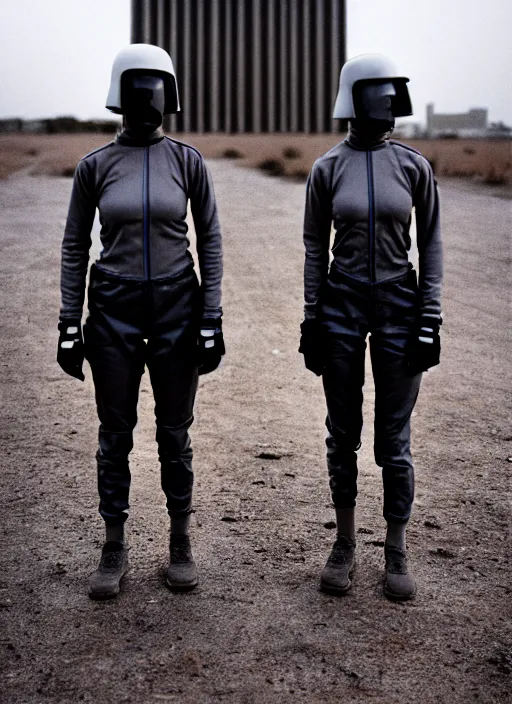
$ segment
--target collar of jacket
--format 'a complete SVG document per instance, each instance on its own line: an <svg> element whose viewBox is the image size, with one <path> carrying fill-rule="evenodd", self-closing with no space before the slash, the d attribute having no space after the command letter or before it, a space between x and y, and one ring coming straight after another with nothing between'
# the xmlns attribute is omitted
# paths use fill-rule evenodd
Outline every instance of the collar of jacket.
<svg viewBox="0 0 512 704"><path fill-rule="evenodd" d="M377 135L372 136L364 135L352 126L350 126L348 135L344 142L353 149L363 151L367 151L380 149L386 147L389 135L389 133L387 132Z"/></svg>
<svg viewBox="0 0 512 704"><path fill-rule="evenodd" d="M123 146L142 147L150 146L163 140L165 136L162 128L160 127L149 135L143 138L137 135L134 135L130 130L124 129L121 133L117 135L116 140L117 143Z"/></svg>

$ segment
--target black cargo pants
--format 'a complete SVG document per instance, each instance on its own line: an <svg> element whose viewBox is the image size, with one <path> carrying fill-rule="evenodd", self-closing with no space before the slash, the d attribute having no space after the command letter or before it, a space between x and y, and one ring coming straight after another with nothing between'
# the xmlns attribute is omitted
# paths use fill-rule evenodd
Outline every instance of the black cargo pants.
<svg viewBox="0 0 512 704"><path fill-rule="evenodd" d="M133 446L133 430L137 422L137 406L140 382L146 364L149 371L155 402L156 432L161 468L161 484L167 500L167 509L171 516L190 513L193 487L192 451L188 430L193 421L193 408L198 380L197 363L197 337L200 324L200 290L196 275L192 268L177 277L148 282L123 279L105 273L93 264L91 271L88 297L89 315L84 326L85 353L92 370L100 425L97 457L99 498L99 511L105 522L112 525L126 521L129 502L130 474L128 456Z"/></svg>
<svg viewBox="0 0 512 704"><path fill-rule="evenodd" d="M406 369L406 349L413 333L418 315L418 290L416 274L413 270L399 280L371 285L363 283L335 270L331 270L328 283L322 298L321 313L324 325L327 358L323 381L327 405L327 460L333 504L339 508L355 506L357 491L357 450L361 444L363 388L366 341L368 333L375 390L374 450L376 463L382 468L384 491L384 518L393 522L404 523L409 519L414 495L414 474L410 449L410 418L420 389L421 375L409 376Z"/></svg>

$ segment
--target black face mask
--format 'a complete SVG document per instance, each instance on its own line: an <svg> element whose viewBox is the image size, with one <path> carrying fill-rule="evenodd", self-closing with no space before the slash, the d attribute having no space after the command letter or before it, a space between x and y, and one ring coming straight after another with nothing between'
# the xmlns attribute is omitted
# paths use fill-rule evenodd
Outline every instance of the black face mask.
<svg viewBox="0 0 512 704"><path fill-rule="evenodd" d="M381 83L369 82L367 83L363 82L354 88L354 104L356 116L355 124L358 130L363 131L371 135L376 135L391 131L394 127L395 121L393 108L396 91L391 82Z"/></svg>
<svg viewBox="0 0 512 704"><path fill-rule="evenodd" d="M165 86L163 78L157 76L128 73L122 76L121 91L121 105L126 124L131 129L143 133L150 133L159 128L163 121L163 116L165 108Z"/></svg>

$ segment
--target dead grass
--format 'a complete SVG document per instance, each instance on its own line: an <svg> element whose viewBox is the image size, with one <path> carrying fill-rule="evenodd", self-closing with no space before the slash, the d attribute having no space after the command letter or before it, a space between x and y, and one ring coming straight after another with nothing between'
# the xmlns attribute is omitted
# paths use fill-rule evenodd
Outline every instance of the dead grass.
<svg viewBox="0 0 512 704"><path fill-rule="evenodd" d="M180 134L175 137L191 144L200 150L206 158L223 158L237 154L237 163L247 167L257 168L262 164L279 161L281 175L299 179L306 177L315 159L339 142L344 136L339 134L309 135L276 134L268 135L214 135ZM98 134L76 135L0 135L0 178L4 178L14 171L28 167L33 174L72 175L76 163L83 155L109 141L112 135ZM457 140L410 140L406 142L421 151L432 163L438 176L453 176L474 177L489 184L501 185L512 182L512 142L505 140L486 141L461 139Z"/></svg>

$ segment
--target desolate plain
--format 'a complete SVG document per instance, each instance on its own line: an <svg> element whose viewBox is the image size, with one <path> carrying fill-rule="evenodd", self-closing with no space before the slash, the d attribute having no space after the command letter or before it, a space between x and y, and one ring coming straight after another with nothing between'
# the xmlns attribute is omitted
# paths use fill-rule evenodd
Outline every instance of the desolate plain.
<svg viewBox="0 0 512 704"><path fill-rule="evenodd" d="M68 164L102 140L86 137L76 140L72 158L61 138L49 139L53 154L28 155L27 168L0 183L1 274L0 345L2 372L0 497L2 554L0 593L1 701L11 704L88 702L283 703L333 704L338 702L416 704L481 702L499 704L510 701L512 661L510 522L512 436L510 426L510 201L466 181L440 179L446 260L442 366L426 375L414 419L413 444L417 473L417 495L409 533L411 563L420 586L416 601L406 605L392 604L382 596L383 537L381 477L372 457L372 380L368 363L358 511L358 567L352 591L344 598L329 597L318 591L318 577L334 537L323 446L325 409L320 381L305 370L297 350L302 308L302 221L304 184L266 176L224 160L211 161L225 239L224 307L227 354L221 369L201 380L193 436L196 478L193 542L201 577L199 589L183 596L169 593L162 576L167 558L167 523L154 439L153 407L148 375L144 375L132 467L133 485L129 530L132 568L120 598L107 604L87 600L87 577L97 562L102 536L95 486L96 416L90 371L84 385L64 375L55 362L59 300L59 255L71 179L29 175L38 157L58 158Z"/></svg>
<svg viewBox="0 0 512 704"><path fill-rule="evenodd" d="M305 179L315 159L343 139L345 135L337 134L309 135L298 134L242 135L210 134L179 134L170 136L194 145L209 159L225 157L238 158L241 165L252 167L263 167L270 171L301 180ZM512 184L512 140L493 140L447 139L441 140L404 140L431 160L437 175L471 177L497 185ZM112 135L97 134L67 135L0 135L0 179L21 167L30 166L32 174L71 176L79 157L110 140Z"/></svg>

